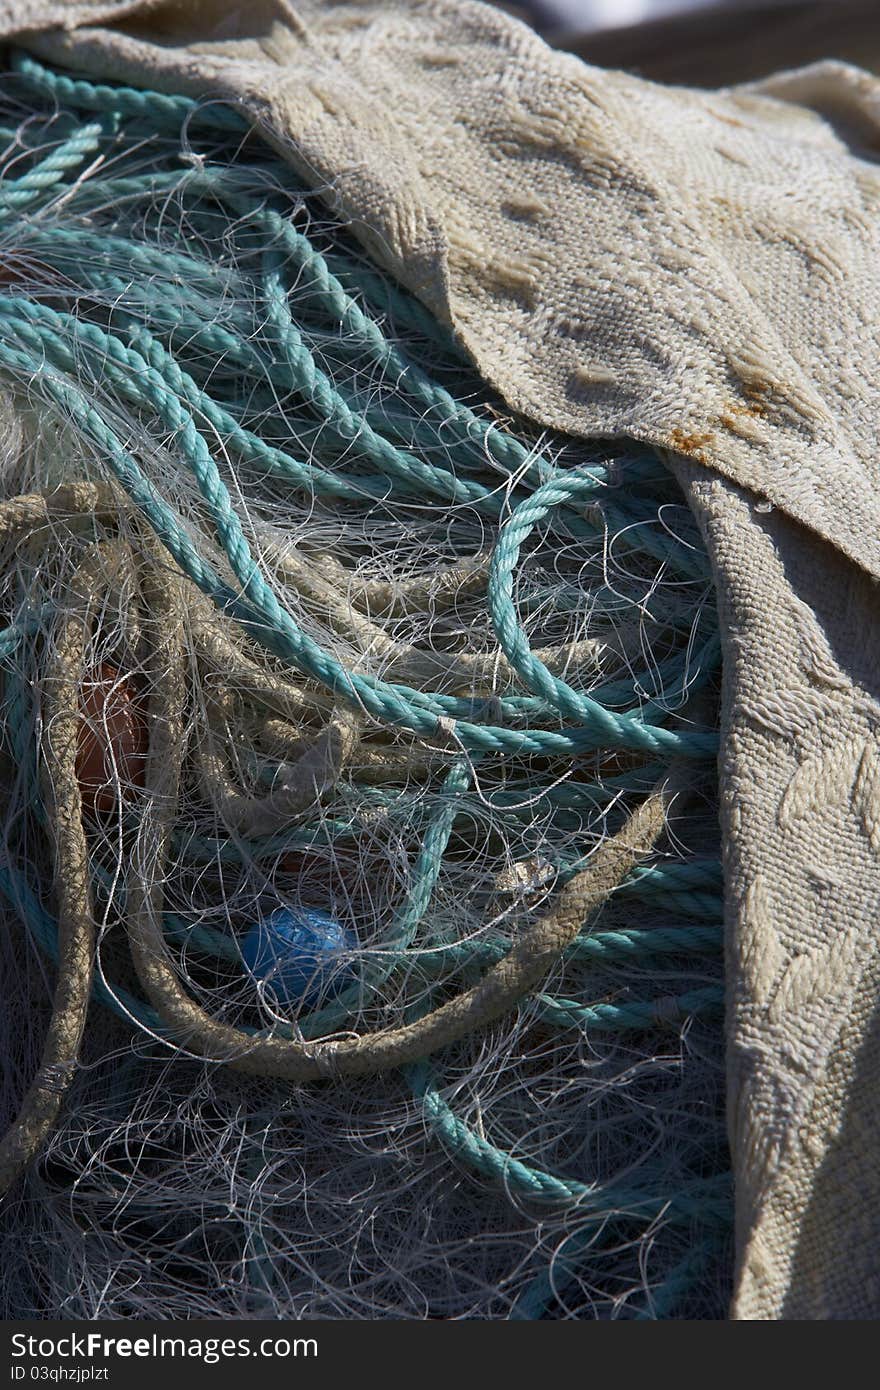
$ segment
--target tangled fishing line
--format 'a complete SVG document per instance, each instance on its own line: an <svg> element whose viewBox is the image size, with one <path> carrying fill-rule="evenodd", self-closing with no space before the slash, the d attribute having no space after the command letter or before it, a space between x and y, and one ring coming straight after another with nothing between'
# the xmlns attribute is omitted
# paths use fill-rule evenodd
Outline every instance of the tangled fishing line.
<svg viewBox="0 0 880 1390"><path fill-rule="evenodd" d="M234 108L75 80L17 53L0 95L0 371L3 377L0 654L4 696L2 1130L0 1149L3 1309L7 1317L719 1317L726 1295L730 1197L721 1103L721 900L713 774L718 637L707 557L663 461L638 448L552 437L508 416L443 327L378 271Z"/></svg>

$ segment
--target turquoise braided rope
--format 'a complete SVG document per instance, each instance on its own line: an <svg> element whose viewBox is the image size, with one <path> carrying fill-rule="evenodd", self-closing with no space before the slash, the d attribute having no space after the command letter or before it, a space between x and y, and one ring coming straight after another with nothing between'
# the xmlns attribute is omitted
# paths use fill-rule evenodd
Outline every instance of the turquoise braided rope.
<svg viewBox="0 0 880 1390"><path fill-rule="evenodd" d="M523 543L535 526L552 508L592 488L592 480L575 473L548 482L519 506L502 531L492 555L488 588L490 613L493 629L505 656L527 686L559 711L563 717L593 728L600 739L610 745L654 752L664 749L671 752L677 740L689 738L652 726L649 735L639 719L610 711L594 699L576 690L555 675L531 652L526 635L518 620L513 603L513 574ZM698 746L704 755L711 752L703 735L692 735L691 751Z"/></svg>
<svg viewBox="0 0 880 1390"><path fill-rule="evenodd" d="M466 761L458 760L452 766L443 784L439 808L429 824L416 860L405 901L395 914L387 940L379 949L388 958L384 964L377 963L368 969L363 980L348 989L332 1004L311 1013L299 1025L304 1037L316 1038L342 1027L364 1001L366 992L375 993L405 958L430 903L459 807L460 795L469 787L472 769Z"/></svg>
<svg viewBox="0 0 880 1390"><path fill-rule="evenodd" d="M492 428L429 379L378 331L378 327L364 316L338 280L301 234L271 210L262 210L267 224L310 277L310 282L324 293L325 301L343 326L376 351L376 361L398 372L401 383L430 407L444 410L444 420L463 423L466 435L475 435L486 443L496 460L513 472L528 461L528 452L519 441ZM251 122L229 106L213 105L208 109L191 99L75 80L47 70L21 50L14 50L11 56L13 70L26 79L31 86L55 102L127 116L144 117L161 126L179 124L187 119L208 117L214 126L239 131ZM436 334L436 322L414 302L392 291L392 305L408 304L416 314L416 325ZM198 187L199 173L193 170L193 183ZM372 274L373 284L380 278Z"/></svg>
<svg viewBox="0 0 880 1390"><path fill-rule="evenodd" d="M73 371L83 360L66 347L63 336L65 331L97 352L96 367L103 377L116 383L125 397L139 404L153 404L153 394L143 388L140 371L130 369L132 362L123 343L73 316L13 295L0 301L0 315L7 314L24 340L47 351L68 370ZM254 435L241 429L233 417L212 402L146 330L132 330L131 338L173 392L195 412L202 413L214 428L227 432L230 444L252 460L261 462L270 451L276 460L284 458L279 451L271 451ZM621 681L600 685L591 697L594 703L615 703L626 696L629 687ZM718 650L717 637L712 636L694 662L706 680L713 669ZM679 663L675 657L654 667L650 679L662 685L675 680ZM446 714L460 714L472 704L437 694L435 698ZM522 701L501 696L499 709L515 718L524 711ZM305 481L309 471L286 460L285 474L298 484ZM323 488L332 495L351 496L355 490L327 475L337 485ZM662 712L662 706L649 701L642 708L642 718L651 711ZM647 674L633 679L636 685L649 679ZM542 700L536 708L543 712L548 706ZM367 493L373 490L373 484L362 489Z"/></svg>
<svg viewBox="0 0 880 1390"><path fill-rule="evenodd" d="M48 190L62 181L66 173L80 165L84 157L96 153L100 144L101 137L108 133L111 123L103 119L79 128L64 142L31 170L12 181L0 180L0 223L38 199Z"/></svg>
<svg viewBox="0 0 880 1390"><path fill-rule="evenodd" d="M10 54L10 68L27 82L28 87L53 103L101 111L111 110L126 118L142 119L159 127L176 127L191 119L208 120L212 126L239 134L251 124L229 104L212 105L208 108L188 97L150 92L124 86L111 86L73 79L45 68L23 50L13 49Z"/></svg>
<svg viewBox="0 0 880 1390"><path fill-rule="evenodd" d="M244 619L257 639L341 697L385 722L431 738L448 738L452 732L462 748L472 751L564 755L597 745L706 758L718 749L715 733L681 734L612 713L583 696L585 717L580 728L566 733L544 730L514 730L457 720L453 731L444 727L445 714L431 711L431 696L347 671L299 627L263 579L243 533L224 482L193 419L141 355L108 338L109 351L141 375L143 387L167 424L177 433L202 494L211 511L218 539L251 607L242 614L241 602L219 579L212 567L200 556L178 520L94 406L73 385L43 371L40 382L102 450L110 468L185 574L222 610ZM0 343L0 363L29 376L39 373L40 362L4 341Z"/></svg>
<svg viewBox="0 0 880 1390"><path fill-rule="evenodd" d="M577 1207L579 1216L593 1216L601 1222L612 1209L629 1214L653 1215L668 1214L670 1218L687 1222L697 1218L727 1227L730 1219L730 1175L726 1173L691 1183L686 1190L671 1194L646 1194L642 1191L584 1183L559 1177L525 1163L492 1144L461 1121L442 1097L433 1080L427 1062L405 1068L415 1095L421 1100L428 1122L445 1144L471 1167L517 1196L529 1200Z"/></svg>

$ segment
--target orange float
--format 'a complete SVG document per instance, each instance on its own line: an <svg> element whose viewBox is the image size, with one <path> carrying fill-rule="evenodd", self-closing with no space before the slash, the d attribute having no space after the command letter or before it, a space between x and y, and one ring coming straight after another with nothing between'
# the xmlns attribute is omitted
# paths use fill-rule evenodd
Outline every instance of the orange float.
<svg viewBox="0 0 880 1390"><path fill-rule="evenodd" d="M103 663L97 672L85 677L82 686L82 714L77 743L76 768L84 809L95 812L112 812L117 806L117 786L143 787L148 743L147 725L136 684L111 664Z"/></svg>

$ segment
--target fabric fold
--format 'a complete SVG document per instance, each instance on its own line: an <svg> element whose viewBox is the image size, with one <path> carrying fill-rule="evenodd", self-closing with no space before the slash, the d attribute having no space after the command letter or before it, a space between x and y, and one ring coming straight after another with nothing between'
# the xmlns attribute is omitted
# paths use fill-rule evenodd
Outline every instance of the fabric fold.
<svg viewBox="0 0 880 1390"><path fill-rule="evenodd" d="M370 254L452 326L480 369L513 408L545 425L583 436L631 435L667 451L704 530L718 581L726 669L721 780L726 851L730 1124L737 1183L738 1269L734 1317L868 1317L880 1313L874 1245L880 1232L877 1167L877 910L880 905L880 648L872 620L880 558L880 495L876 439L880 389L880 174L876 163L880 83L854 68L832 63L719 94L662 87L555 52L514 19L466 0L262 0L241 9L226 1L106 4L0 3L0 37L24 34L35 53L98 78L244 101L275 144L334 211L348 220Z"/></svg>

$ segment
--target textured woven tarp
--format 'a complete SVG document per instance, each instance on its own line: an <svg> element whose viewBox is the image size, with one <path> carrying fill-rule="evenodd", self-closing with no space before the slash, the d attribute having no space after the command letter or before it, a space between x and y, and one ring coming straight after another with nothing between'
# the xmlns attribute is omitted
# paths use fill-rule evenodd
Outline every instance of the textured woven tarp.
<svg viewBox="0 0 880 1390"><path fill-rule="evenodd" d="M725 663L721 775L727 904L729 1108L737 1194L737 1281L732 1316L746 1319L880 1316L880 957L876 948L880 895L880 630L876 621L880 550L880 167L880 83L863 71L834 62L719 93L665 88L552 51L518 21L465 0L191 0L103 5L0 1L0 34L41 29L27 41L40 54L78 70L166 90L242 97L301 174L353 225L372 255L454 327L484 374L515 408L547 425L583 435L631 434L666 449L705 531L718 581Z"/></svg>

